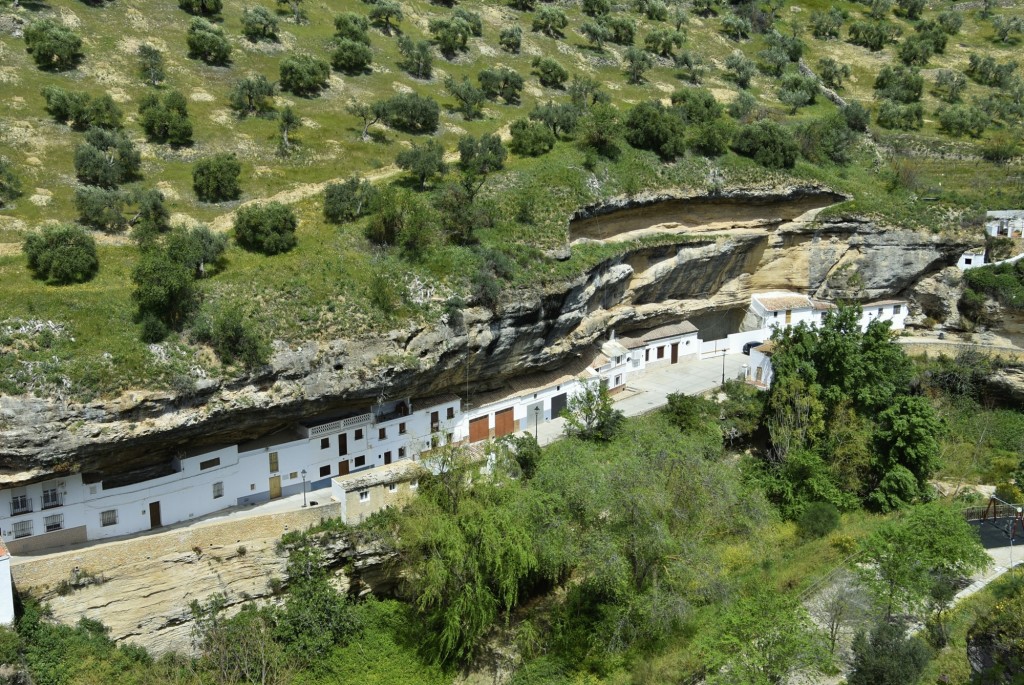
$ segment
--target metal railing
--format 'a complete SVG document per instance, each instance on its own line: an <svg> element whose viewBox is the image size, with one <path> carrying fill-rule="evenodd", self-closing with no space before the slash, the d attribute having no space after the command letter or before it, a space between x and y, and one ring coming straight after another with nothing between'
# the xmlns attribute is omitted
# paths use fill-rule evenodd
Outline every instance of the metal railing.
<svg viewBox="0 0 1024 685"><path fill-rule="evenodd" d="M55 508L63 506L64 502L63 501L64 496L63 493L57 493L47 494L45 491L42 500L42 508L43 510Z"/></svg>
<svg viewBox="0 0 1024 685"><path fill-rule="evenodd" d="M32 499L25 497L13 498L10 504L11 512L11 516L19 515L33 512Z"/></svg>

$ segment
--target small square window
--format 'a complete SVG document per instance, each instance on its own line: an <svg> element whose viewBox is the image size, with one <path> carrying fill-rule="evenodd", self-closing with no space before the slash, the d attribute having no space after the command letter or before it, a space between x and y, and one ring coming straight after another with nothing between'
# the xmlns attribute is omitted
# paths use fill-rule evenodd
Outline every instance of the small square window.
<svg viewBox="0 0 1024 685"><path fill-rule="evenodd" d="M116 509L114 510L101 511L101 526L105 527L115 525L118 523L118 513Z"/></svg>
<svg viewBox="0 0 1024 685"><path fill-rule="evenodd" d="M44 519L45 532L54 532L63 529L63 514L58 514L54 515L48 516Z"/></svg>
<svg viewBox="0 0 1024 685"><path fill-rule="evenodd" d="M448 419L454 419L455 414L455 410L454 407L449 407L447 408L446 417Z"/></svg>
<svg viewBox="0 0 1024 685"><path fill-rule="evenodd" d="M405 447L400 447L398 450L398 458L401 459L405 457L406 455L406 451Z"/></svg>
<svg viewBox="0 0 1024 685"><path fill-rule="evenodd" d="M330 438L328 437L324 437L326 438L321 438L320 443L320 448L323 449L328 449L330 446Z"/></svg>
<svg viewBox="0 0 1024 685"><path fill-rule="evenodd" d="M216 499L224 496L224 491L223 482L215 482L212 487L213 489L213 498Z"/></svg>
<svg viewBox="0 0 1024 685"><path fill-rule="evenodd" d="M355 467L361 467L365 465L365 455L361 455L356 457L353 462Z"/></svg>
<svg viewBox="0 0 1024 685"><path fill-rule="evenodd" d="M324 466L320 467L319 472L319 477L325 477L330 475L331 468L329 464Z"/></svg>
<svg viewBox="0 0 1024 685"><path fill-rule="evenodd" d="M379 431L379 439L382 440L386 439L387 435L387 431L386 428L380 428Z"/></svg>
<svg viewBox="0 0 1024 685"><path fill-rule="evenodd" d="M359 492L359 502L369 502L369 490L363 490Z"/></svg>
<svg viewBox="0 0 1024 685"><path fill-rule="evenodd" d="M894 304L893 311L894 315L899 314L900 314L902 310L900 304L896 304L895 306Z"/></svg>
<svg viewBox="0 0 1024 685"><path fill-rule="evenodd" d="M363 439L363 430L361 429L356 429L354 433L354 438L355 440L359 440Z"/></svg>
<svg viewBox="0 0 1024 685"><path fill-rule="evenodd" d="M397 489L397 485L395 483L391 483L387 485L388 489L388 493L395 493Z"/></svg>
<svg viewBox="0 0 1024 685"><path fill-rule="evenodd" d="M298 478L298 472L290 472L289 477L289 479L294 479Z"/></svg>
<svg viewBox="0 0 1024 685"><path fill-rule="evenodd" d="M255 491L255 484L250 484L250 491Z"/></svg>
<svg viewBox="0 0 1024 685"><path fill-rule="evenodd" d="M884 310L882 309L884 308L880 307L877 309L877 313L880 317L882 315Z"/></svg>
<svg viewBox="0 0 1024 685"><path fill-rule="evenodd" d="M405 434L406 432L406 424L403 422L399 424L399 434Z"/></svg>
<svg viewBox="0 0 1024 685"><path fill-rule="evenodd" d="M200 462L199 466L200 470L205 470L209 468L215 467L220 465L220 459L219 457Z"/></svg>

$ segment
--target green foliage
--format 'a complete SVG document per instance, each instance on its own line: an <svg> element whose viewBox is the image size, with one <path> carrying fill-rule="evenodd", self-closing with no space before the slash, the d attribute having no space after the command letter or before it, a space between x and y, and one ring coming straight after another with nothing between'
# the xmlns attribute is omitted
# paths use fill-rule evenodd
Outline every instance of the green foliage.
<svg viewBox="0 0 1024 685"><path fill-rule="evenodd" d="M1003 63L999 63L990 55L980 55L970 52L968 64L965 72L969 78L982 85L998 88L1004 88L1008 86L1018 66L1017 61L1010 61Z"/></svg>
<svg viewBox="0 0 1024 685"><path fill-rule="evenodd" d="M191 145L193 129L189 117L186 98L178 90L170 90L162 93L147 93L140 102L139 107L140 123L150 141L169 144L176 147Z"/></svg>
<svg viewBox="0 0 1024 685"><path fill-rule="evenodd" d="M469 23L460 18L455 17L432 19L429 24L429 29L442 54L449 59L453 59L457 53L467 51L468 38L472 35L472 28Z"/></svg>
<svg viewBox="0 0 1024 685"><path fill-rule="evenodd" d="M334 69L350 75L356 75L366 73L370 70L370 65L372 61L372 52L370 46L362 42L344 38L338 41L331 58L331 64Z"/></svg>
<svg viewBox="0 0 1024 685"><path fill-rule="evenodd" d="M807 76L797 73L788 73L783 76L780 82L778 96L780 101L790 106L791 113L795 113L799 108L813 104L818 90L818 80L812 76Z"/></svg>
<svg viewBox="0 0 1024 685"><path fill-rule="evenodd" d="M365 16L350 12L345 12L335 17L334 21L335 31L335 37L341 40L345 40L354 41L369 46L371 43L368 31L369 29L369 21Z"/></svg>
<svg viewBox="0 0 1024 685"><path fill-rule="evenodd" d="M536 105L529 115L529 119L543 123L556 137L560 135L571 135L578 126L581 112L578 108L570 104L556 103L549 101L545 103Z"/></svg>
<svg viewBox="0 0 1024 685"><path fill-rule="evenodd" d="M270 202L262 205L249 205L241 207L236 214L234 222L234 236L237 243L245 249L267 255L273 255L289 251L297 244L295 233L297 220L291 207L277 202Z"/></svg>
<svg viewBox="0 0 1024 685"><path fill-rule="evenodd" d="M941 69L936 73L934 90L939 97L944 101L948 103L955 103L959 102L962 94L967 86L966 78L963 74L957 71L949 69Z"/></svg>
<svg viewBox="0 0 1024 685"><path fill-rule="evenodd" d="M200 294L194 282L194 268L180 260L168 250L154 245L142 251L132 274L132 280L135 286L131 296L137 307L137 319L142 325L142 337L145 342L157 342L165 337L170 330L180 330L199 306Z"/></svg>
<svg viewBox="0 0 1024 685"><path fill-rule="evenodd" d="M672 159L684 153L685 149L685 124L681 118L666 108L658 101L646 101L635 105L629 112L625 120L625 137L627 142L635 148L654 151L664 159Z"/></svg>
<svg viewBox="0 0 1024 685"><path fill-rule="evenodd" d="M818 60L818 74L826 86L835 89L841 89L843 85L843 80L849 77L852 73L848 64L841 64L829 57L825 57Z"/></svg>
<svg viewBox="0 0 1024 685"><path fill-rule="evenodd" d="M229 97L229 103L232 109L243 116L260 114L272 110L272 101L275 91L274 84L261 74L254 74L236 81L231 90Z"/></svg>
<svg viewBox="0 0 1024 685"><path fill-rule="evenodd" d="M926 643L918 636L906 637L906 627L901 623L880 622L871 632L870 638L863 632L858 633L853 644L854 659L851 672L847 680L850 685L910 685L916 682L930 659L931 654Z"/></svg>
<svg viewBox="0 0 1024 685"><path fill-rule="evenodd" d="M368 16L371 24L378 27L387 35L391 35L393 31L397 29L397 24L403 20L404 16L400 3L395 0L378 0L373 6Z"/></svg>
<svg viewBox="0 0 1024 685"><path fill-rule="evenodd" d="M899 27L892 23L884 20L868 21L853 22L848 28L848 42L867 48L873 52L881 51L887 44L894 42L901 33Z"/></svg>
<svg viewBox="0 0 1024 685"><path fill-rule="evenodd" d="M223 66L229 64L232 48L226 38L222 29L201 17L195 17L190 22L186 36L189 58L198 59L210 65Z"/></svg>
<svg viewBox="0 0 1024 685"><path fill-rule="evenodd" d="M610 40L611 36L611 30L604 21L586 21L581 24L580 31L596 51L602 52L604 48L604 44Z"/></svg>
<svg viewBox="0 0 1024 685"><path fill-rule="evenodd" d="M611 11L612 7L610 0L583 0L582 5L583 14L593 17L608 15Z"/></svg>
<svg viewBox="0 0 1024 685"><path fill-rule="evenodd" d="M897 56L904 65L909 66L926 66L935 51L933 42L930 37L919 34L914 34L906 38L897 48Z"/></svg>
<svg viewBox="0 0 1024 685"><path fill-rule="evenodd" d="M198 198L204 202L221 202L235 199L240 195L239 178L242 166L234 154L220 153L200 159L194 165L192 174L193 180L193 188Z"/></svg>
<svg viewBox="0 0 1024 685"><path fill-rule="evenodd" d="M749 37L752 30L750 21L734 14L729 14L722 18L722 32L729 38L735 41L739 41Z"/></svg>
<svg viewBox="0 0 1024 685"><path fill-rule="evenodd" d="M821 40L838 39L840 35L840 30L842 26L847 18L847 13L836 7L830 7L827 12L816 10L811 13L810 21L811 31L814 37Z"/></svg>
<svg viewBox="0 0 1024 685"><path fill-rule="evenodd" d="M735 50L725 59L725 66L729 73L729 78L733 80L737 85L744 89L748 87L756 71L756 64L744 55L741 51Z"/></svg>
<svg viewBox="0 0 1024 685"><path fill-rule="evenodd" d="M222 10L222 0L178 0L179 7L187 12L197 15L218 15Z"/></svg>
<svg viewBox="0 0 1024 685"><path fill-rule="evenodd" d="M257 608L254 604L246 604L240 612L229 618L223 616L226 600L225 595L213 595L205 604L193 599L190 609L195 625L195 642L200 655L199 662L201 670L213 673L222 682L283 682L288 669L287 657L281 645L274 641L276 610L272 607Z"/></svg>
<svg viewBox="0 0 1024 685"><path fill-rule="evenodd" d="M833 112L832 114L810 120L797 128L796 136L801 152L806 159L819 164L829 162L844 164L849 161L856 141L856 135L851 128L843 112Z"/></svg>
<svg viewBox="0 0 1024 685"><path fill-rule="evenodd" d="M209 271L218 270L227 247L227 236L222 233L215 233L204 224L191 228L177 227L167 236L166 249L173 259L191 269L195 278L205 277Z"/></svg>
<svg viewBox="0 0 1024 685"><path fill-rule="evenodd" d="M208 325L197 325L193 333L193 339L210 344L222 363L228 365L238 362L247 370L252 370L267 364L271 350L269 342L250 317L246 315L239 306L226 306L213 313Z"/></svg>
<svg viewBox="0 0 1024 685"><path fill-rule="evenodd" d="M20 178L15 171L9 160L4 157L0 156L0 208L7 206L22 195L22 186Z"/></svg>
<svg viewBox="0 0 1024 685"><path fill-rule="evenodd" d="M288 55L281 60L279 68L279 81L281 89L303 97L312 97L328 87L328 81L330 74L330 66L325 61L307 54Z"/></svg>
<svg viewBox="0 0 1024 685"><path fill-rule="evenodd" d="M626 63L625 70L629 83L636 84L644 83L644 75L649 69L653 67L653 60L648 52L638 47L630 45L626 50L624 54L624 58Z"/></svg>
<svg viewBox="0 0 1024 685"><path fill-rule="evenodd" d="M402 58L399 62L399 66L412 76L422 79L429 79L432 74L433 57L430 42L425 40L415 41L406 36L401 36L398 40L398 48Z"/></svg>
<svg viewBox="0 0 1024 685"><path fill-rule="evenodd" d="M877 123L884 128L910 131L920 129L923 125L923 109L920 103L904 104L886 99L881 102L876 119Z"/></svg>
<svg viewBox="0 0 1024 685"><path fill-rule="evenodd" d="M846 107L842 108L841 112L851 130L861 132L867 131L870 120L870 114L866 108L858 102L854 101L849 103Z"/></svg>
<svg viewBox="0 0 1024 685"><path fill-rule="evenodd" d="M524 86L524 80L517 72L506 67L499 67L492 69L485 69L478 73L478 81L485 97L491 100L495 100L500 97L509 105L517 105L520 101L520 95Z"/></svg>
<svg viewBox="0 0 1024 685"><path fill-rule="evenodd" d="M790 131L771 121L763 120L741 127L733 143L733 149L739 154L750 157L767 168L792 168L795 163L798 149Z"/></svg>
<svg viewBox="0 0 1024 685"><path fill-rule="evenodd" d="M457 101L461 112L466 120L471 120L481 116L483 104L487 98L482 89L475 87L465 75L460 82L451 77L447 76L444 83L446 89Z"/></svg>
<svg viewBox="0 0 1024 685"><path fill-rule="evenodd" d="M618 158L620 152L619 143L623 134L622 125L617 111L612 105L601 103L591 107L581 119L577 131L577 144L585 155L599 155L613 161Z"/></svg>
<svg viewBox="0 0 1024 685"><path fill-rule="evenodd" d="M612 15L602 20L603 24L609 31L609 41L616 44L626 46L632 46L635 39L635 23L629 18L622 16Z"/></svg>
<svg viewBox="0 0 1024 685"><path fill-rule="evenodd" d="M711 449L706 456L712 458L719 456L723 439L723 434L719 419L722 410L717 403L702 397L674 393L667 396L667 405L664 411L673 424L685 433L700 434L704 439Z"/></svg>
<svg viewBox="0 0 1024 685"><path fill-rule="evenodd" d="M401 93L390 98L383 103L383 122L388 126L397 130L413 134L424 134L433 133L439 125L440 109L436 101L429 97L421 96L415 93Z"/></svg>
<svg viewBox="0 0 1024 685"><path fill-rule="evenodd" d="M286 105L281 111L278 120L278 130L280 137L280 149L282 153L286 155L290 153L294 141L290 136L294 131L302 126L302 120L290 105Z"/></svg>
<svg viewBox="0 0 1024 685"><path fill-rule="evenodd" d="M460 158L459 166L463 173L463 185L478 189L488 175L503 168L507 155L507 151L500 137L495 134L486 134L478 138L468 135L460 137L458 144L458 149Z"/></svg>
<svg viewBox="0 0 1024 685"><path fill-rule="evenodd" d="M552 38L559 38L563 37L562 31L568 26L568 20L563 10L554 7L545 5L538 11L533 20L532 25L532 31L540 32Z"/></svg>
<svg viewBox="0 0 1024 685"><path fill-rule="evenodd" d="M963 15L959 12L951 10L946 10L939 13L936 18L937 23L944 33L951 36L958 34L963 24Z"/></svg>
<svg viewBox="0 0 1024 685"><path fill-rule="evenodd" d="M27 258L28 267L35 277L53 285L61 285L88 281L97 273L99 266L95 242L91 236L79 227L68 225L50 225L44 227L41 232L34 232L26 235L23 245L23 250Z"/></svg>
<svg viewBox="0 0 1024 685"><path fill-rule="evenodd" d="M277 19L267 8L260 6L247 7L243 8L241 17L242 33L247 39L253 42L264 40L277 41Z"/></svg>
<svg viewBox="0 0 1024 685"><path fill-rule="evenodd" d="M831 502L811 502L805 506L803 511L798 520L798 529L801 535L806 538L818 538L826 536L838 527L840 522L839 510Z"/></svg>
<svg viewBox="0 0 1024 685"><path fill-rule="evenodd" d="M75 174L82 183L109 188L113 188L137 178L141 164L141 155L127 136L123 132L94 128L86 132L85 141L77 146L74 157Z"/></svg>
<svg viewBox="0 0 1024 685"><path fill-rule="evenodd" d="M997 38L1001 43L1017 43L1019 36L1024 30L1024 21L1019 17L1009 17L1002 15L997 15L992 18L991 22Z"/></svg>
<svg viewBox="0 0 1024 685"><path fill-rule="evenodd" d="M670 59L674 57L674 53L675 49L680 47L685 43L686 35L681 31L663 27L659 27L650 31L644 38L644 46L646 50L656 55Z"/></svg>
<svg viewBox="0 0 1024 685"><path fill-rule="evenodd" d="M41 92L46 102L46 109L56 121L69 125L76 130L86 130L93 127L115 130L122 129L123 115L120 109L108 94L97 97L90 97L86 92L68 91L55 86L45 86Z"/></svg>
<svg viewBox="0 0 1024 685"><path fill-rule="evenodd" d="M365 235L370 242L376 245L388 247L399 246L409 252L420 249L425 251L433 240L433 233L438 231L438 219L434 210L425 200L407 191L390 186L383 189L376 196L373 203L373 214L365 229Z"/></svg>
<svg viewBox="0 0 1024 685"><path fill-rule="evenodd" d="M554 146L557 140L555 134L546 126L542 123L532 121L524 118L513 121L510 127L510 138L509 149L514 153L521 156L538 156L549 152Z"/></svg>
<svg viewBox="0 0 1024 685"><path fill-rule="evenodd" d="M415 144L410 148L400 151L396 157L396 163L398 167L411 173L416 180L421 190L426 188L427 181L438 175L442 175L447 172L447 166L444 160L444 147L434 139L430 139L420 146Z"/></svg>
<svg viewBox="0 0 1024 685"><path fill-rule="evenodd" d="M65 71L75 68L83 58L81 38L67 28L52 19L40 19L31 22L24 30L26 49L40 69L58 71Z"/></svg>
<svg viewBox="0 0 1024 685"><path fill-rule="evenodd" d="M942 130L954 136L968 135L972 138L980 138L989 124L988 116L978 108L970 105L951 105L942 107L936 112Z"/></svg>
<svg viewBox="0 0 1024 685"><path fill-rule="evenodd" d="M925 0L896 0L896 13L900 16L912 20L920 19L922 13L925 7Z"/></svg>
<svg viewBox="0 0 1024 685"><path fill-rule="evenodd" d="M499 33L498 43L500 47L504 50L513 54L518 54L521 46L522 30L518 25L503 28Z"/></svg>
<svg viewBox="0 0 1024 685"><path fill-rule="evenodd" d="M899 65L885 65L879 72L874 83L874 88L878 97L885 98L904 104L910 104L920 101L924 83L923 78L917 70Z"/></svg>
<svg viewBox="0 0 1024 685"><path fill-rule="evenodd" d="M1004 306L1017 310L1024 309L1024 270L1017 267L1017 263L990 265L970 270L964 273L964 280L970 290L994 297Z"/></svg>
<svg viewBox="0 0 1024 685"><path fill-rule="evenodd" d="M343 183L332 183L327 185L324 192L324 219L332 223L341 223L353 221L367 214L377 194L375 186L367 180L356 175Z"/></svg>
<svg viewBox="0 0 1024 685"><path fill-rule="evenodd" d="M562 88L569 75L565 68L553 59L549 57L537 57L532 62L533 72L537 75L542 86L553 88Z"/></svg>
<svg viewBox="0 0 1024 685"><path fill-rule="evenodd" d="M984 664L979 675L981 682L1005 682L1006 677L1021 673L1024 668L1024 652L1019 648L1024 642L1024 592L1018 583L1016 590L994 605L991 612L982 614L970 627L967 636L967 643L979 652L991 656L992 662Z"/></svg>
<svg viewBox="0 0 1024 685"><path fill-rule="evenodd" d="M734 119L741 121L746 121L749 116L754 112L758 105L757 99L747 91L741 90L726 107L727 114Z"/></svg>
<svg viewBox="0 0 1024 685"><path fill-rule="evenodd" d="M615 409L611 398L605 385L596 383L585 383L579 392L571 396L562 415L565 420L564 430L567 436L590 441L607 441L612 439L621 427L624 417L621 411Z"/></svg>
<svg viewBox="0 0 1024 685"><path fill-rule="evenodd" d="M104 231L115 232L122 230L126 223L122 213L125 205L125 199L121 191L94 187L82 187L75 190L75 207L79 214L79 221L84 225Z"/></svg>

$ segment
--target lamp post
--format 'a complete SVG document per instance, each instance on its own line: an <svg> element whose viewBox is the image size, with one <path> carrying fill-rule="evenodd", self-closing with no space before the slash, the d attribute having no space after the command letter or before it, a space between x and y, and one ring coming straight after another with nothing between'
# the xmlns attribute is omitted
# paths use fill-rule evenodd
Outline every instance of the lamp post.
<svg viewBox="0 0 1024 685"><path fill-rule="evenodd" d="M535 421L535 442L539 440L538 437L538 432L539 418L540 406L538 405L534 407Z"/></svg>
<svg viewBox="0 0 1024 685"><path fill-rule="evenodd" d="M722 354L722 383L721 383L723 390L725 383L725 360L728 350L726 347Z"/></svg>
<svg viewBox="0 0 1024 685"><path fill-rule="evenodd" d="M301 470L302 483L303 499L303 503L302 507L304 508L307 506L306 497L306 479L307 473L305 469Z"/></svg>

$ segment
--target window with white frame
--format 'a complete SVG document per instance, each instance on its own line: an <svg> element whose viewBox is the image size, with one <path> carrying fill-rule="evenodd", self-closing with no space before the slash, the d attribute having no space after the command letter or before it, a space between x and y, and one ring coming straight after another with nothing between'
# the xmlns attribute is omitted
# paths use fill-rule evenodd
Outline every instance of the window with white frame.
<svg viewBox="0 0 1024 685"><path fill-rule="evenodd" d="M20 521L12 524L11 530L12 534L15 539L31 536L33 533L33 523L30 519L29 521Z"/></svg>
<svg viewBox="0 0 1024 685"><path fill-rule="evenodd" d="M897 315L901 313L901 305L896 303L893 307L893 315ZM970 263L969 260L968 263Z"/></svg>
<svg viewBox="0 0 1024 685"><path fill-rule="evenodd" d="M392 483L388 484L388 492L391 493L395 493L397 489L397 485L395 483Z"/></svg>
<svg viewBox="0 0 1024 685"><path fill-rule="evenodd" d="M369 490L363 490L358 493L360 503L361 502L369 502Z"/></svg>
<svg viewBox="0 0 1024 685"><path fill-rule="evenodd" d="M63 529L63 514L56 514L45 517L44 522L45 532L54 532Z"/></svg>
<svg viewBox="0 0 1024 685"><path fill-rule="evenodd" d="M214 500L218 498L223 497L224 493L224 486L223 482L216 482L212 484L213 496Z"/></svg>
<svg viewBox="0 0 1024 685"><path fill-rule="evenodd" d="M60 493L56 487L49 487L42 490L42 508L47 509L62 506L62 498Z"/></svg>
<svg viewBox="0 0 1024 685"><path fill-rule="evenodd" d="M101 526L106 527L118 524L118 511L116 510L107 510L101 512Z"/></svg>

